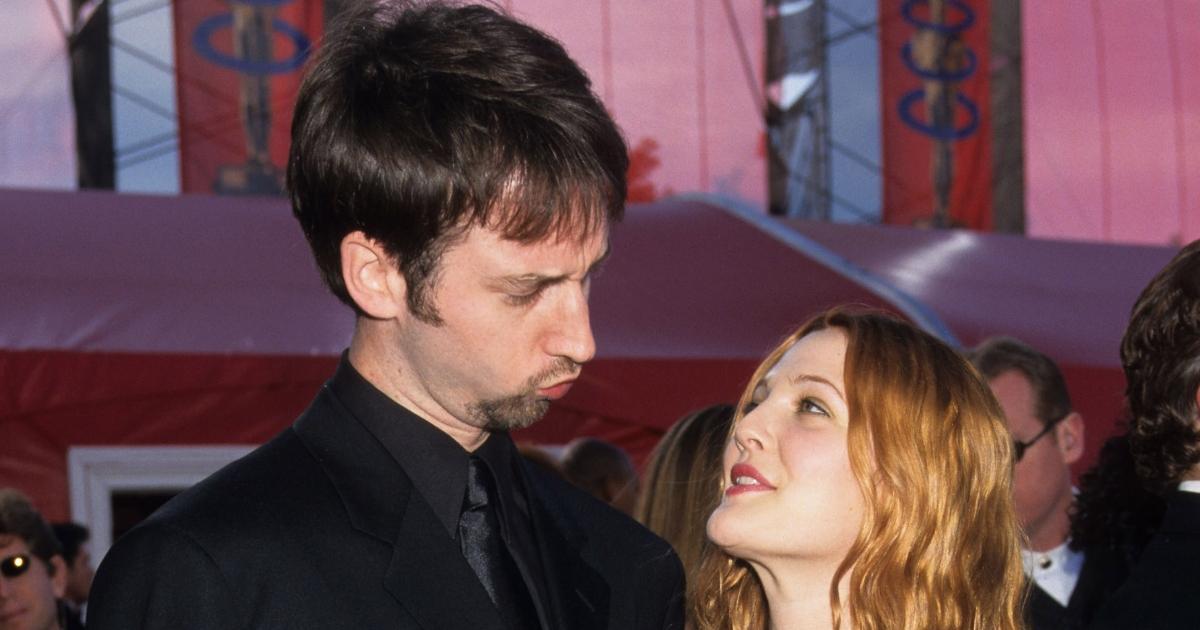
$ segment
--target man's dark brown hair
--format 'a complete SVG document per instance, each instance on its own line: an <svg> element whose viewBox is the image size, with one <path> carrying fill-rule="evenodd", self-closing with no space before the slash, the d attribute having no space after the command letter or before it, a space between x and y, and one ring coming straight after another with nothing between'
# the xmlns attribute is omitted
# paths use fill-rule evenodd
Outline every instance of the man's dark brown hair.
<svg viewBox="0 0 1200 630"><path fill-rule="evenodd" d="M1130 443L1140 476L1154 489L1162 491L1177 483L1188 470L1200 463L1200 434L1196 427L1198 419L1197 392L1200 387L1200 239L1185 247L1144 289L1134 306L1121 346L1121 358L1127 382L1126 396L1131 414Z"/></svg>
<svg viewBox="0 0 1200 630"><path fill-rule="evenodd" d="M356 229L379 242L396 261L408 285L408 308L424 321L436 324L441 320L429 297L441 254L469 227L484 226L521 243L532 243L548 237L584 237L620 219L625 201L628 157L624 140L583 73L557 41L492 8L444 3L362 2L345 10L327 34L306 75L296 100L287 177L293 210L308 239L325 282L339 299L357 309L347 292L340 270L340 242Z"/></svg>
<svg viewBox="0 0 1200 630"><path fill-rule="evenodd" d="M995 337L985 340L969 353L968 358L985 379L991 380L1006 372L1015 370L1021 373L1031 385L1035 395L1035 416L1045 424L1058 421L1071 412L1072 406L1064 377L1055 362L1046 355L1016 339L1008 337Z"/></svg>

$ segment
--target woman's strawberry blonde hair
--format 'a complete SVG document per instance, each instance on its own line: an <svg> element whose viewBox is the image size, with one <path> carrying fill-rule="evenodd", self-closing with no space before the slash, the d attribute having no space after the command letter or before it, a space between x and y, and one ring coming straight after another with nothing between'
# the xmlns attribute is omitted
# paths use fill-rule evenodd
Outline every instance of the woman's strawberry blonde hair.
<svg viewBox="0 0 1200 630"><path fill-rule="evenodd" d="M848 341L844 372L849 409L848 450L851 468L861 490L866 507L860 532L831 580L829 594L834 628L861 630L1015 630L1020 628L1024 580L1019 552L1021 537L1012 501L1013 446L999 406L978 373L953 348L908 323L880 312L836 308L816 316L780 344L761 364L743 393L733 425L737 425L759 381L798 340L813 332L834 327L844 332ZM696 630L755 630L767 628L769 613L761 585L749 565L710 544L689 589L689 617ZM837 586L848 575L846 601L842 601Z"/></svg>

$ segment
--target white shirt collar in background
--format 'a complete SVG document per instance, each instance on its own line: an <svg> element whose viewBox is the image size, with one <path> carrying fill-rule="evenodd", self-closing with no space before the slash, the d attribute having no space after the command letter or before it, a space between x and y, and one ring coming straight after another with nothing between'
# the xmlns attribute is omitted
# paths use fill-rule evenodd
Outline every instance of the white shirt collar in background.
<svg viewBox="0 0 1200 630"><path fill-rule="evenodd" d="M1043 552L1022 549L1021 554L1025 573L1045 592L1062 606L1066 607L1080 575L1085 554L1069 549L1067 541L1054 548Z"/></svg>

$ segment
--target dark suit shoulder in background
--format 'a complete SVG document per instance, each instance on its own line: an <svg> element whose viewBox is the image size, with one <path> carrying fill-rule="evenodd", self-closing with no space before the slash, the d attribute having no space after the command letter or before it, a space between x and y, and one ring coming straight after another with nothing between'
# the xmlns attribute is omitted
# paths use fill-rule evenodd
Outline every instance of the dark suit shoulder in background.
<svg viewBox="0 0 1200 630"><path fill-rule="evenodd" d="M1160 529L1147 547L1126 583L1114 595L1110 602L1097 613L1092 628L1099 630L1179 630L1200 628L1200 494L1177 491L1168 496L1167 509Z"/></svg>

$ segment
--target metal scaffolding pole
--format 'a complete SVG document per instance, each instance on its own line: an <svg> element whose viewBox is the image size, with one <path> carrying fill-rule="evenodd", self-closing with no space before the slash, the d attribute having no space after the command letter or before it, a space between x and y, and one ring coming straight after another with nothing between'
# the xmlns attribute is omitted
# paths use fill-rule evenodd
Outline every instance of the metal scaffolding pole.
<svg viewBox="0 0 1200 630"><path fill-rule="evenodd" d="M770 210L772 214L823 220L829 220L831 191L829 161L830 137L824 0L766 0L767 82L769 98L766 105Z"/></svg>

